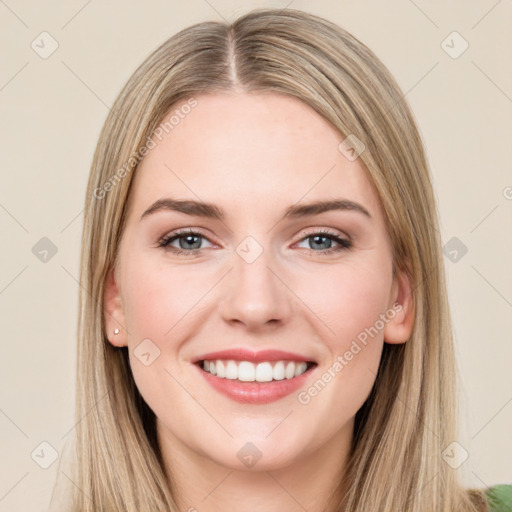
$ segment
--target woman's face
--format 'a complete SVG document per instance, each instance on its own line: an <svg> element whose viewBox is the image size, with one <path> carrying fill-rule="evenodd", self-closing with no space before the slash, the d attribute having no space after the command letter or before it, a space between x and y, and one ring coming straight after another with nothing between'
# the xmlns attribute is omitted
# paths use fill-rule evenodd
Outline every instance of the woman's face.
<svg viewBox="0 0 512 512"><path fill-rule="evenodd" d="M159 438L175 457L184 454L233 468L278 469L322 449L343 450L351 440L354 416L367 397L375 380L384 340L394 344L408 340L412 324L409 283L399 275L393 280L391 247L380 205L359 158L337 148L344 138L308 105L284 95L233 93L196 96L197 106L180 110L179 121L160 131L134 177L126 226L119 248L119 266L107 282L105 297L107 331L113 344L128 346L132 371L139 391L156 415ZM214 361L216 375L205 372L201 360ZM319 202L333 202L330 208L307 207ZM233 349L232 354L213 354Z"/></svg>

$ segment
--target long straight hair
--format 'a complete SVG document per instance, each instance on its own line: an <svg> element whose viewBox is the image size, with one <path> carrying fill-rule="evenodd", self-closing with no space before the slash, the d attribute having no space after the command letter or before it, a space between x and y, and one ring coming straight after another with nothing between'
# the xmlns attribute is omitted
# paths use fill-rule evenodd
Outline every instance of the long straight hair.
<svg viewBox="0 0 512 512"><path fill-rule="evenodd" d="M178 32L152 53L133 74L117 98L104 124L92 163L85 203L80 275L80 306L78 327L76 435L73 505L69 510L78 512L177 511L173 483L165 471L157 440L155 416L139 394L130 369L127 348L112 347L105 332L103 294L106 275L114 268L127 214L132 180L149 141L174 104L192 98L200 103L200 94L231 91L272 92L294 97L313 108L344 137L355 136L366 148L359 156L380 199L392 245L394 271L406 272L413 284L415 316L413 334L404 345L385 344L374 388L356 417L352 449L341 486L348 490L337 508L346 512L447 512L476 510L468 494L458 482L457 473L443 461L441 453L456 438L455 369L451 321L448 305L437 213L430 175L421 139L403 93L383 64L365 45L336 25L320 17L297 10L256 9L230 23L202 22Z"/></svg>

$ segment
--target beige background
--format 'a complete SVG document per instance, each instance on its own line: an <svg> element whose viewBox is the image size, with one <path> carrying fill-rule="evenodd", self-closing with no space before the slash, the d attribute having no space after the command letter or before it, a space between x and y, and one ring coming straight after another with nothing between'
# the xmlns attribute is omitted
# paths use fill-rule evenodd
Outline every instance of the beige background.
<svg viewBox="0 0 512 512"><path fill-rule="evenodd" d="M104 119L122 85L147 54L179 29L202 20L230 20L256 6L293 7L319 14L349 30L371 48L395 75L414 111L427 148L440 209L443 244L456 236L469 251L455 262L445 258L463 388L461 417L464 428L458 441L470 456L459 468L467 485L481 487L511 480L512 440L512 340L512 215L512 61L511 2L491 0L450 2L417 0L369 1L259 1L210 0L131 2L70 1L61 3L2 0L0 4L3 63L0 73L0 96L2 120L0 219L4 252L0 272L0 302L2 310L2 339L0 413L2 439L0 491L0 511L43 511L47 506L59 463L41 468L52 461L52 449L39 443L48 442L59 455L73 426L79 248L85 187L92 155ZM31 248L43 237L48 237L59 251L45 263L36 258ZM45 60L31 48L31 42L41 52L51 49L49 36L38 36L45 30L59 43L56 51ZM461 50L464 42L453 35L442 43L455 30L470 46L456 59L447 54Z"/></svg>

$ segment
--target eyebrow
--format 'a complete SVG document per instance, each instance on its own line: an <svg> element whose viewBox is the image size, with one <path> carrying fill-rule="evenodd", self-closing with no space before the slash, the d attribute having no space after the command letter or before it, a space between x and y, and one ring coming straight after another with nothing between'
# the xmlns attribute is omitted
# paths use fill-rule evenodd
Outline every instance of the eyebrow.
<svg viewBox="0 0 512 512"><path fill-rule="evenodd" d="M164 198L156 201L143 213L140 220L158 211L175 211L189 215L220 220L224 221L226 217L224 211L214 204L192 200L179 200L168 198ZM354 211L362 214L371 220L372 217L368 210L360 204L346 199L334 199L325 201L317 201L308 203L298 204L288 207L285 211L283 218L299 218L309 216L317 215L325 212L337 210L346 211Z"/></svg>

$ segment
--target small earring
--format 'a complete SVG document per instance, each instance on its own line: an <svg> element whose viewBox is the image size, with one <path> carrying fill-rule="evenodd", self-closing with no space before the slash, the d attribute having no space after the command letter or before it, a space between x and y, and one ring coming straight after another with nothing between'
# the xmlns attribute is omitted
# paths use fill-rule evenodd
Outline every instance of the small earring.
<svg viewBox="0 0 512 512"><path fill-rule="evenodd" d="M119 328L115 328L117 329L114 329L114 335L120 334L118 333L120 332Z"/></svg>

